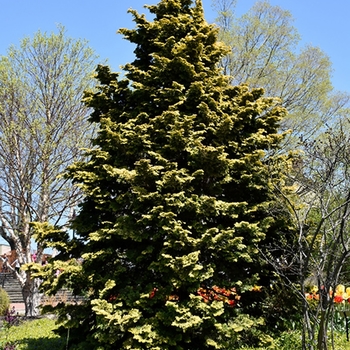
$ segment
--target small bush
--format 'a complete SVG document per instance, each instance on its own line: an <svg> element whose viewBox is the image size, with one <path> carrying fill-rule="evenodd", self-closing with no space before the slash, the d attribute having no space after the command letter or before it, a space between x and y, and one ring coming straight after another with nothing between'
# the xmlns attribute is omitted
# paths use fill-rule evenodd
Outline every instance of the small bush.
<svg viewBox="0 0 350 350"><path fill-rule="evenodd" d="M5 316L9 308L10 304L10 299L8 293L2 288L0 288L0 316Z"/></svg>

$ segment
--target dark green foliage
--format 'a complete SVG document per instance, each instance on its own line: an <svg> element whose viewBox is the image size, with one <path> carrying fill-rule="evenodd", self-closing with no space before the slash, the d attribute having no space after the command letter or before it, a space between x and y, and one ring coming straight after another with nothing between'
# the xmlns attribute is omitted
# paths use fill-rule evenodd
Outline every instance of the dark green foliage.
<svg viewBox="0 0 350 350"><path fill-rule="evenodd" d="M89 161L76 163L69 168L68 175L86 194L72 227L76 236L61 256L77 251L77 246L84 261L80 269L73 269L75 277L69 279L71 288L87 294L89 301L80 307L70 307L68 312L72 317L66 324L79 344L84 338L84 349L170 349L224 349L254 328L261 342L269 340L258 330L264 323L255 292L250 292L256 283L269 289L271 277L259 256L258 245L278 238L274 217L268 214L273 202L271 185L278 173L270 172L267 163L269 152L276 148L282 136L277 133L278 123L286 113L273 98L264 98L262 89L249 90L247 86L231 86L217 67L226 50L216 41L217 29L205 23L200 1L166 0L148 8L155 17L153 23L132 11L137 26L135 30L120 30L135 46L135 61L125 66L125 78L120 78L103 65L97 68L98 91L86 93L85 103L94 110L89 119L100 126L94 142L95 148L88 151ZM197 293L200 288L211 290L212 286L228 289L233 288L242 296L239 307L232 297L207 301ZM59 262L60 254L45 271L52 278L53 265ZM67 314L67 308L59 306L62 319ZM245 300L243 295L253 294ZM251 316L244 310L249 307Z"/></svg>

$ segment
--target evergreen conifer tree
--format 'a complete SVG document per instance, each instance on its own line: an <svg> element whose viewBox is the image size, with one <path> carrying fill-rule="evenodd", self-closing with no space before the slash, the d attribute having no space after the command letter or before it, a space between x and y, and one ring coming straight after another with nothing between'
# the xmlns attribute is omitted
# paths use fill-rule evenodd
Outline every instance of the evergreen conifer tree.
<svg viewBox="0 0 350 350"><path fill-rule="evenodd" d="M201 0L162 0L156 5L147 7L154 16L153 22L131 10L137 28L119 30L127 39L136 45L134 61L124 67L125 74L122 78L104 65L97 68L98 90L86 93L85 102L93 111L89 120L100 127L92 149L87 151L89 161L76 163L69 168L68 175L84 192L85 198L73 223L74 239L60 246L61 252L50 266L45 267L48 276L42 285L52 292L68 281L76 293L85 292L89 300L78 307L65 306L60 315L73 315L67 326L78 329L80 338L86 333L84 349L102 347L106 349L228 349L232 341L239 338L240 332L263 321L244 314L244 294L255 285L262 285L262 268L257 245L277 237L276 224L268 209L273 201L271 188L276 174L269 172L267 161L283 136L277 133L278 123L285 113L276 100L263 97L263 89L250 90L246 85L232 86L217 66L226 50L217 40L217 28L205 22ZM54 246L58 245L52 231L46 229L45 239ZM73 256L84 258L82 265L61 261ZM52 275L52 269L57 269L60 260L61 275Z"/></svg>

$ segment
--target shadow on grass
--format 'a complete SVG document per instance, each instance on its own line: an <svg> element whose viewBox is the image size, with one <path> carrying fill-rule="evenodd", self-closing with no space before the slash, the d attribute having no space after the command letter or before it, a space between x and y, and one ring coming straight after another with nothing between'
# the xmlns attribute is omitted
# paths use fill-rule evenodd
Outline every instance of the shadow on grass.
<svg viewBox="0 0 350 350"><path fill-rule="evenodd" d="M19 346L19 349L28 350L60 350L65 349L66 343L66 339L62 338L46 338L42 337L43 338L26 338L20 339L22 340L18 342Z"/></svg>

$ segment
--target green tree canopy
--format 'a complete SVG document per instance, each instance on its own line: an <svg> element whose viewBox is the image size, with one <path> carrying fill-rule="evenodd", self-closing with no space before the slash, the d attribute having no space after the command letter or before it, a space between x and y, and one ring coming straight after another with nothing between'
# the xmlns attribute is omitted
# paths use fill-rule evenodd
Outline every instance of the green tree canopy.
<svg viewBox="0 0 350 350"><path fill-rule="evenodd" d="M72 314L72 319L65 325L78 329L79 340L86 331L85 349L97 342L105 349L225 349L251 327L263 323L263 319L251 317L244 312L244 306L254 308L237 295L249 294L255 284L269 286L270 282L259 277L264 274L258 252L258 244L278 238L275 219L268 211L273 204L272 182L278 179L278 172L270 172L267 164L283 136L277 132L278 124L287 112L278 105L278 100L263 97L263 90L231 85L217 65L227 50L217 41L217 29L204 20L201 1L181 0L161 0L158 5L146 6L155 17L152 21L132 10L137 29L120 29L121 33L136 46L134 61L124 67L125 77L121 78L104 65L97 68L98 92L86 92L85 103L94 110L89 120L100 125L93 149L87 150L88 162L77 162L69 168L68 175L83 191L85 196L73 225L74 237L51 264L45 267L45 288L52 292L68 281L76 293L85 292L89 300L78 307L61 309L61 315ZM40 237L55 246L54 230L42 230L39 224ZM82 266L62 261L80 254L83 259ZM64 266L58 278L51 272L59 266Z"/></svg>
<svg viewBox="0 0 350 350"><path fill-rule="evenodd" d="M247 83L251 87L264 87L267 96L281 97L282 104L288 111L288 117L280 124L283 130L291 129L293 138L288 138L285 148L294 148L300 135L305 139L317 138L322 133L325 122L331 123L335 117L344 115L344 109L349 107L349 93L335 91L331 83L332 65L328 56L318 47L310 45L302 46L297 28L294 27L292 14L279 6L273 6L267 1L257 1L249 11L240 17L236 17L234 13L235 0L213 0L213 4L218 14L217 22L220 28L220 40L230 47L230 53L223 58L221 64L225 73L231 76L232 85Z"/></svg>

